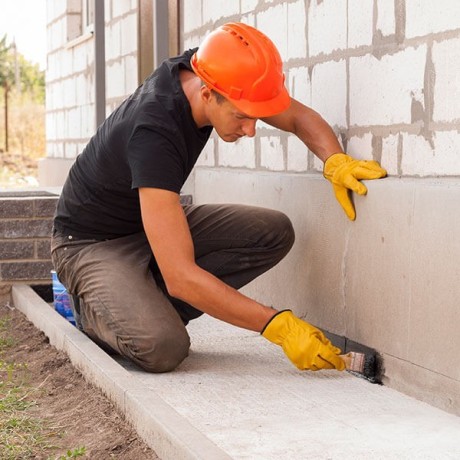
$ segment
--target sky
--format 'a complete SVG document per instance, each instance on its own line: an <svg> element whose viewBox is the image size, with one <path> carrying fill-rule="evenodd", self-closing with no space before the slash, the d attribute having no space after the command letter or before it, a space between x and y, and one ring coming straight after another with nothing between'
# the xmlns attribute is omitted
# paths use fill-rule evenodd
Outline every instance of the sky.
<svg viewBox="0 0 460 460"><path fill-rule="evenodd" d="M42 70L46 70L46 0L0 0L0 39L7 33L7 40L10 44L14 38L19 52L24 55L26 59L39 65Z"/></svg>

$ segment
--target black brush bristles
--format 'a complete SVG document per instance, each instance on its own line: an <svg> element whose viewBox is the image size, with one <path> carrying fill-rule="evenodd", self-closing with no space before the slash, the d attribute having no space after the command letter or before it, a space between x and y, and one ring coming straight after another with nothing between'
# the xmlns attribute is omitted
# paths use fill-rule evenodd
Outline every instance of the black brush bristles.
<svg viewBox="0 0 460 460"><path fill-rule="evenodd" d="M365 354L357 352L351 352L344 356L349 356L349 363L347 366L347 370L351 373L374 383L382 384L381 380L383 373L383 361L381 357L378 353Z"/></svg>

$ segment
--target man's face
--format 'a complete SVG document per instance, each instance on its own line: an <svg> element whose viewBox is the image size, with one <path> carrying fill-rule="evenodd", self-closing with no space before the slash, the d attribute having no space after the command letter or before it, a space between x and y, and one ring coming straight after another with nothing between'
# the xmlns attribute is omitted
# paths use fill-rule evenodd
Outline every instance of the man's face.
<svg viewBox="0 0 460 460"><path fill-rule="evenodd" d="M221 139L227 142L234 142L243 136L254 137L255 133L257 119L248 116L237 109L232 103L227 100L218 101L216 97L213 95L208 108L208 117L212 125Z"/></svg>

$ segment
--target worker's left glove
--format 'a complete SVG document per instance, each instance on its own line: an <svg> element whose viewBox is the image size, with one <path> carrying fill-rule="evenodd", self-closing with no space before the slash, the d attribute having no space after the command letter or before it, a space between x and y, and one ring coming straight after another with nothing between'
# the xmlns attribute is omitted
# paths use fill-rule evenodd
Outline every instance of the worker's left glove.
<svg viewBox="0 0 460 460"><path fill-rule="evenodd" d="M303 370L307 369L315 371L322 369L332 369L345 370L345 362L338 356L341 352L339 348L333 346L320 330L308 323L295 316L290 310L283 310L272 317L261 333L266 339L282 347L285 354L298 369Z"/></svg>
<svg viewBox="0 0 460 460"><path fill-rule="evenodd" d="M349 195L349 189L361 195L367 194L367 188L358 180L377 179L385 177L387 174L386 170L381 167L377 161L357 160L344 153L336 153L328 158L325 162L323 171L324 177L332 183L336 198L341 205L350 220L355 220L356 215L355 210Z"/></svg>

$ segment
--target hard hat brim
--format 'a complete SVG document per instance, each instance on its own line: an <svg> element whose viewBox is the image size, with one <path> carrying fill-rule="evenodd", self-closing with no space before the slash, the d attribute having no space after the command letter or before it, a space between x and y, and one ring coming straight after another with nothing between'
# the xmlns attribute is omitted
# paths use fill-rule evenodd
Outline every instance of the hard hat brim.
<svg viewBox="0 0 460 460"><path fill-rule="evenodd" d="M283 112L289 108L291 101L288 91L283 87L282 91L274 98L267 101L251 101L244 99L234 100L225 95L226 99L230 102L239 110L250 117L255 118L264 118L276 115Z"/></svg>

